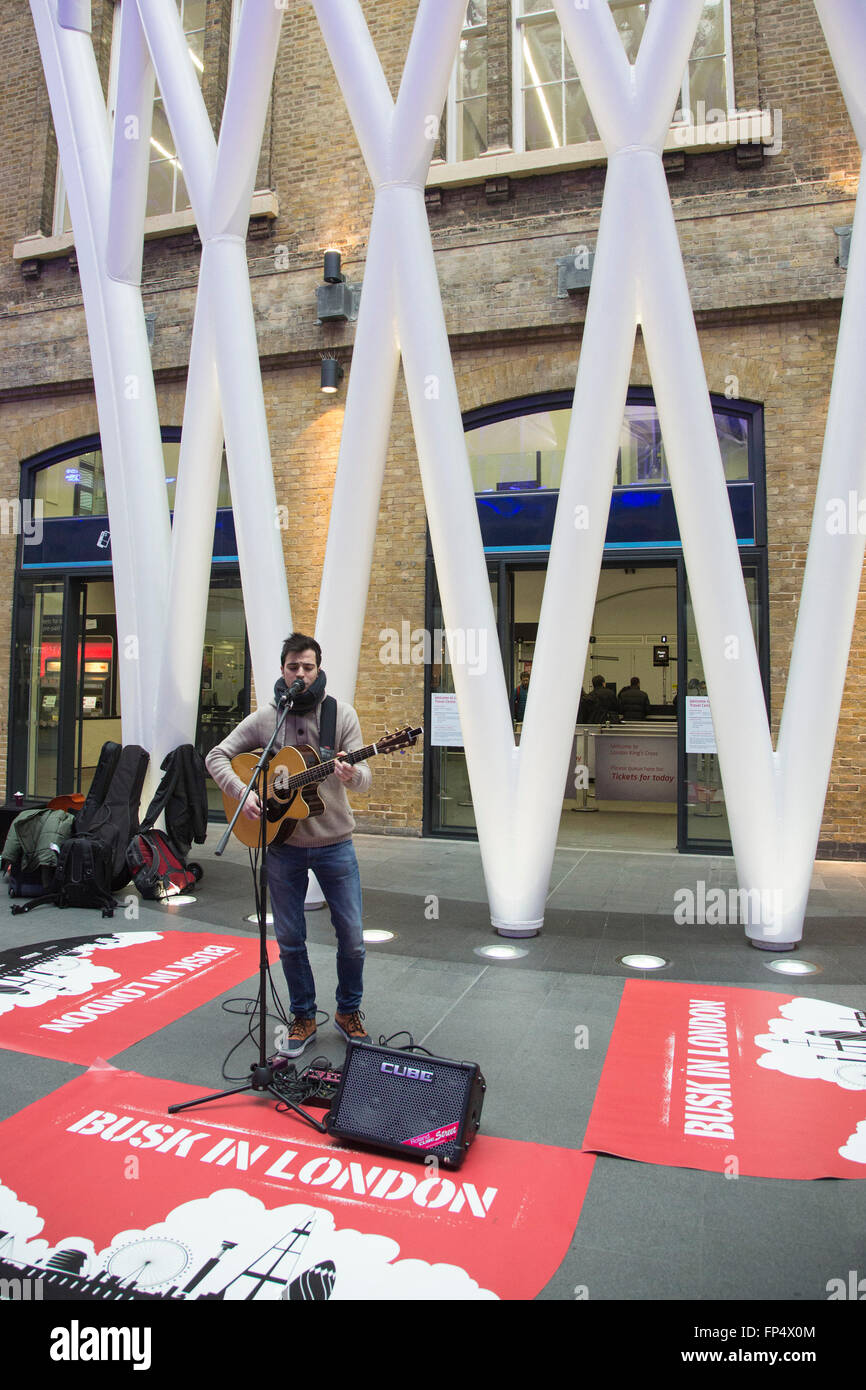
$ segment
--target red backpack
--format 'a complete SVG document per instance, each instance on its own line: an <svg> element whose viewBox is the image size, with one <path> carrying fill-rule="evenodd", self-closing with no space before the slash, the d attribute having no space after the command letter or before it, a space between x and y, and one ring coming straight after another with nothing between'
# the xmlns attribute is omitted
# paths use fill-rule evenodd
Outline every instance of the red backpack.
<svg viewBox="0 0 866 1390"><path fill-rule="evenodd" d="M134 885L144 899L165 901L190 889L202 876L202 867L196 863L186 864L163 831L147 828L134 836L127 849L127 865Z"/></svg>

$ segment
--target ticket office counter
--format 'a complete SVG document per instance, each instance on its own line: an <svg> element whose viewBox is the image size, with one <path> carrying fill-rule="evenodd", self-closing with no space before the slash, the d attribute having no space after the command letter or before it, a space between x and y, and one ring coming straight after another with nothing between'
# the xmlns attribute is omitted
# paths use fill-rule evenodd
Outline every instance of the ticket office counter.
<svg viewBox="0 0 866 1390"><path fill-rule="evenodd" d="M624 722L614 725L582 724L576 725L571 766L564 798L572 801L580 792L581 778L578 769L586 765L590 783L594 784L596 802L623 803L610 805L610 810L629 809L628 802L655 803L675 811L677 802L677 725L675 720L651 719Z"/></svg>

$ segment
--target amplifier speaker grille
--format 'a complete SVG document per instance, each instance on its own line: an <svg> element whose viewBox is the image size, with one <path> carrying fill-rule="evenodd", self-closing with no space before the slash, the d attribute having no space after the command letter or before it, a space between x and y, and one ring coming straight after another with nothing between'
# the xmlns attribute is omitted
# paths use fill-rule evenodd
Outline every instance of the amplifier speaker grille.
<svg viewBox="0 0 866 1390"><path fill-rule="evenodd" d="M478 1065L366 1044L349 1044L341 1081L327 1120L328 1130L335 1136L399 1152L423 1162L427 1154L435 1154L445 1166L459 1167L479 1127L485 1084Z"/></svg>

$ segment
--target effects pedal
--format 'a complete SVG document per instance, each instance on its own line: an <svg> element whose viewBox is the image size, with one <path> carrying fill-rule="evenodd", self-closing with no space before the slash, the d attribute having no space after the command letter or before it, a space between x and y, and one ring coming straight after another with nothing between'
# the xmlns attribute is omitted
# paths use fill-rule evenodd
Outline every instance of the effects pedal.
<svg viewBox="0 0 866 1390"><path fill-rule="evenodd" d="M317 1066L310 1066L299 1079L300 1083L308 1087L304 1103L321 1108L329 1109L337 1091L342 1075L340 1070Z"/></svg>

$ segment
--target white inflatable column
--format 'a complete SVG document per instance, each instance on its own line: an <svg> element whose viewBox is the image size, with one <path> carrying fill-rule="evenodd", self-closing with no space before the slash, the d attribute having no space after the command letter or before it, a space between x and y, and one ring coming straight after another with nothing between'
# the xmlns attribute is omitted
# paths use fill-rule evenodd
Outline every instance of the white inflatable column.
<svg viewBox="0 0 866 1390"><path fill-rule="evenodd" d="M254 182L283 13L277 6L244 6L217 147L188 54L177 10L156 0L137 0L201 237L202 256L175 508L166 659L160 689L159 725L164 749L194 738L224 425L234 520L254 676L260 700L266 698L275 675L281 642L292 627L246 258L246 234Z"/></svg>
<svg viewBox="0 0 866 1390"><path fill-rule="evenodd" d="M784 815L782 830L787 904L792 920L786 935L799 940L797 926L805 912L831 765L863 569L866 485L866 224L864 172L861 168L832 387L810 539L778 743L778 755L783 777ZM866 11L858 0L816 0L816 5L862 154L866 146Z"/></svg>
<svg viewBox="0 0 866 1390"><path fill-rule="evenodd" d="M157 674L162 644L170 538L161 439L139 282L140 255L133 213L125 214L123 196L139 206L142 161L140 140L115 141L114 171L122 192L111 198L112 155L108 120L87 20L89 5L65 5L62 16L71 27L62 27L53 0L30 0L48 89L72 220L93 368L112 543L123 739L151 749ZM147 130L142 104L151 79L135 32L127 24L123 55L124 71L134 86L133 111ZM117 241L110 244L109 221Z"/></svg>
<svg viewBox="0 0 866 1390"><path fill-rule="evenodd" d="M374 202L334 486L315 630L332 693L351 703L354 696L399 361L391 235L377 196ZM375 189L389 178L390 134L394 105L362 12L356 3L313 0L317 18Z"/></svg>
<svg viewBox="0 0 866 1390"><path fill-rule="evenodd" d="M399 363L389 229L380 227L384 213L377 199L373 214L347 392L314 635L322 648L329 691L340 699L353 704L364 622Z"/></svg>

